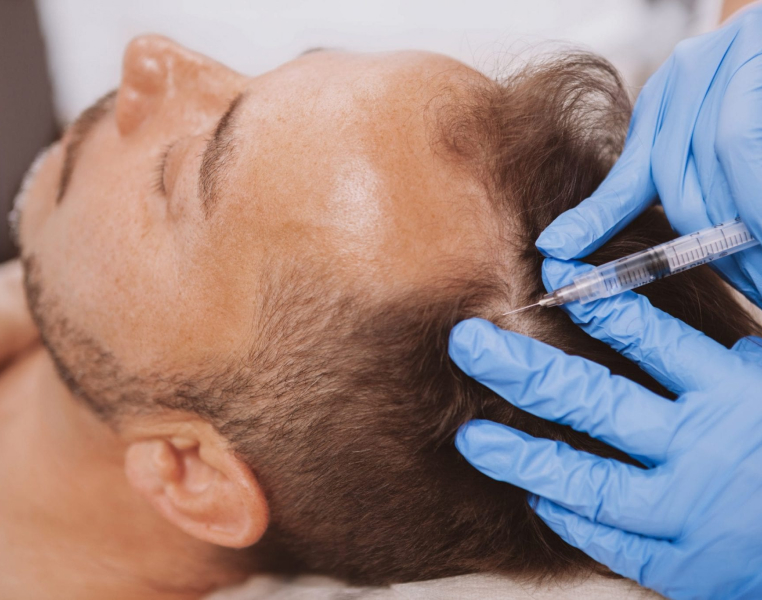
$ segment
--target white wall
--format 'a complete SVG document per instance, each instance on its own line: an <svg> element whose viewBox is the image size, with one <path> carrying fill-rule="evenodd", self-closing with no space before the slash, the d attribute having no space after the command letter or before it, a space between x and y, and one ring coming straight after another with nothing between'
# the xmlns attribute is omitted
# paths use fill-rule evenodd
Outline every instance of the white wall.
<svg viewBox="0 0 762 600"><path fill-rule="evenodd" d="M637 85L664 60L679 39L710 27L716 20L720 0L506 0L320 0L37 0L46 40L58 114L67 123L95 99L118 84L123 48L132 37L145 32L159 32L250 75L267 71L310 47L324 46L358 50L421 48L445 53L491 73L498 62L541 43L545 39L568 40L602 53L617 65L632 84Z"/></svg>

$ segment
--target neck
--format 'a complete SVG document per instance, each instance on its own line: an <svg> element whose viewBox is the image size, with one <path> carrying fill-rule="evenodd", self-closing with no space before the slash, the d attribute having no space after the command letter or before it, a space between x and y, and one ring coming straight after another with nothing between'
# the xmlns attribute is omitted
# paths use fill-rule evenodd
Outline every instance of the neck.
<svg viewBox="0 0 762 600"><path fill-rule="evenodd" d="M116 599L181 600L197 599L216 588L240 579L234 570L220 566L216 548L189 537L162 519L128 484L123 469L124 447L117 434L74 398L58 378L47 352L38 347L6 370L0 378L0 476L4 489L0 507L0 598Z"/></svg>

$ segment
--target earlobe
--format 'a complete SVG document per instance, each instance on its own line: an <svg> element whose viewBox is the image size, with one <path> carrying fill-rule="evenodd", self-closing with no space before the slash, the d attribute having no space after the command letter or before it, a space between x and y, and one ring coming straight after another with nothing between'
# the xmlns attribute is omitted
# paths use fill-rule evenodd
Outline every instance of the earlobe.
<svg viewBox="0 0 762 600"><path fill-rule="evenodd" d="M169 521L188 534L201 540L225 547L240 548L254 544L261 538L267 526L269 514L264 494L249 467L242 461L221 441L200 440L185 435L181 437L171 436L138 440L130 443L125 458L125 472L132 486L153 505L155 509Z"/></svg>

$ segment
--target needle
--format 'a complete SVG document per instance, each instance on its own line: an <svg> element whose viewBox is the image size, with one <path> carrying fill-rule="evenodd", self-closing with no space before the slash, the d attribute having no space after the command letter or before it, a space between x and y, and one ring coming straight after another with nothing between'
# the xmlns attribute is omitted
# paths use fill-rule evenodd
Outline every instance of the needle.
<svg viewBox="0 0 762 600"><path fill-rule="evenodd" d="M504 313L504 317L505 316L513 314L524 311L537 306L540 306L540 302L533 304L523 307Z"/></svg>

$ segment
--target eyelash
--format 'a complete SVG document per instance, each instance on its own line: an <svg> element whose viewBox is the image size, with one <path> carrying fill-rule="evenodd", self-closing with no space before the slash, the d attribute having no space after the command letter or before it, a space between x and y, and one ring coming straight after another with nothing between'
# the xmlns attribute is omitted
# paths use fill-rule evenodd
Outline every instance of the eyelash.
<svg viewBox="0 0 762 600"><path fill-rule="evenodd" d="M164 177L168 156L173 144L168 144L163 151L157 165L154 171L154 176L153 187L156 192L166 196L166 190L164 181Z"/></svg>

